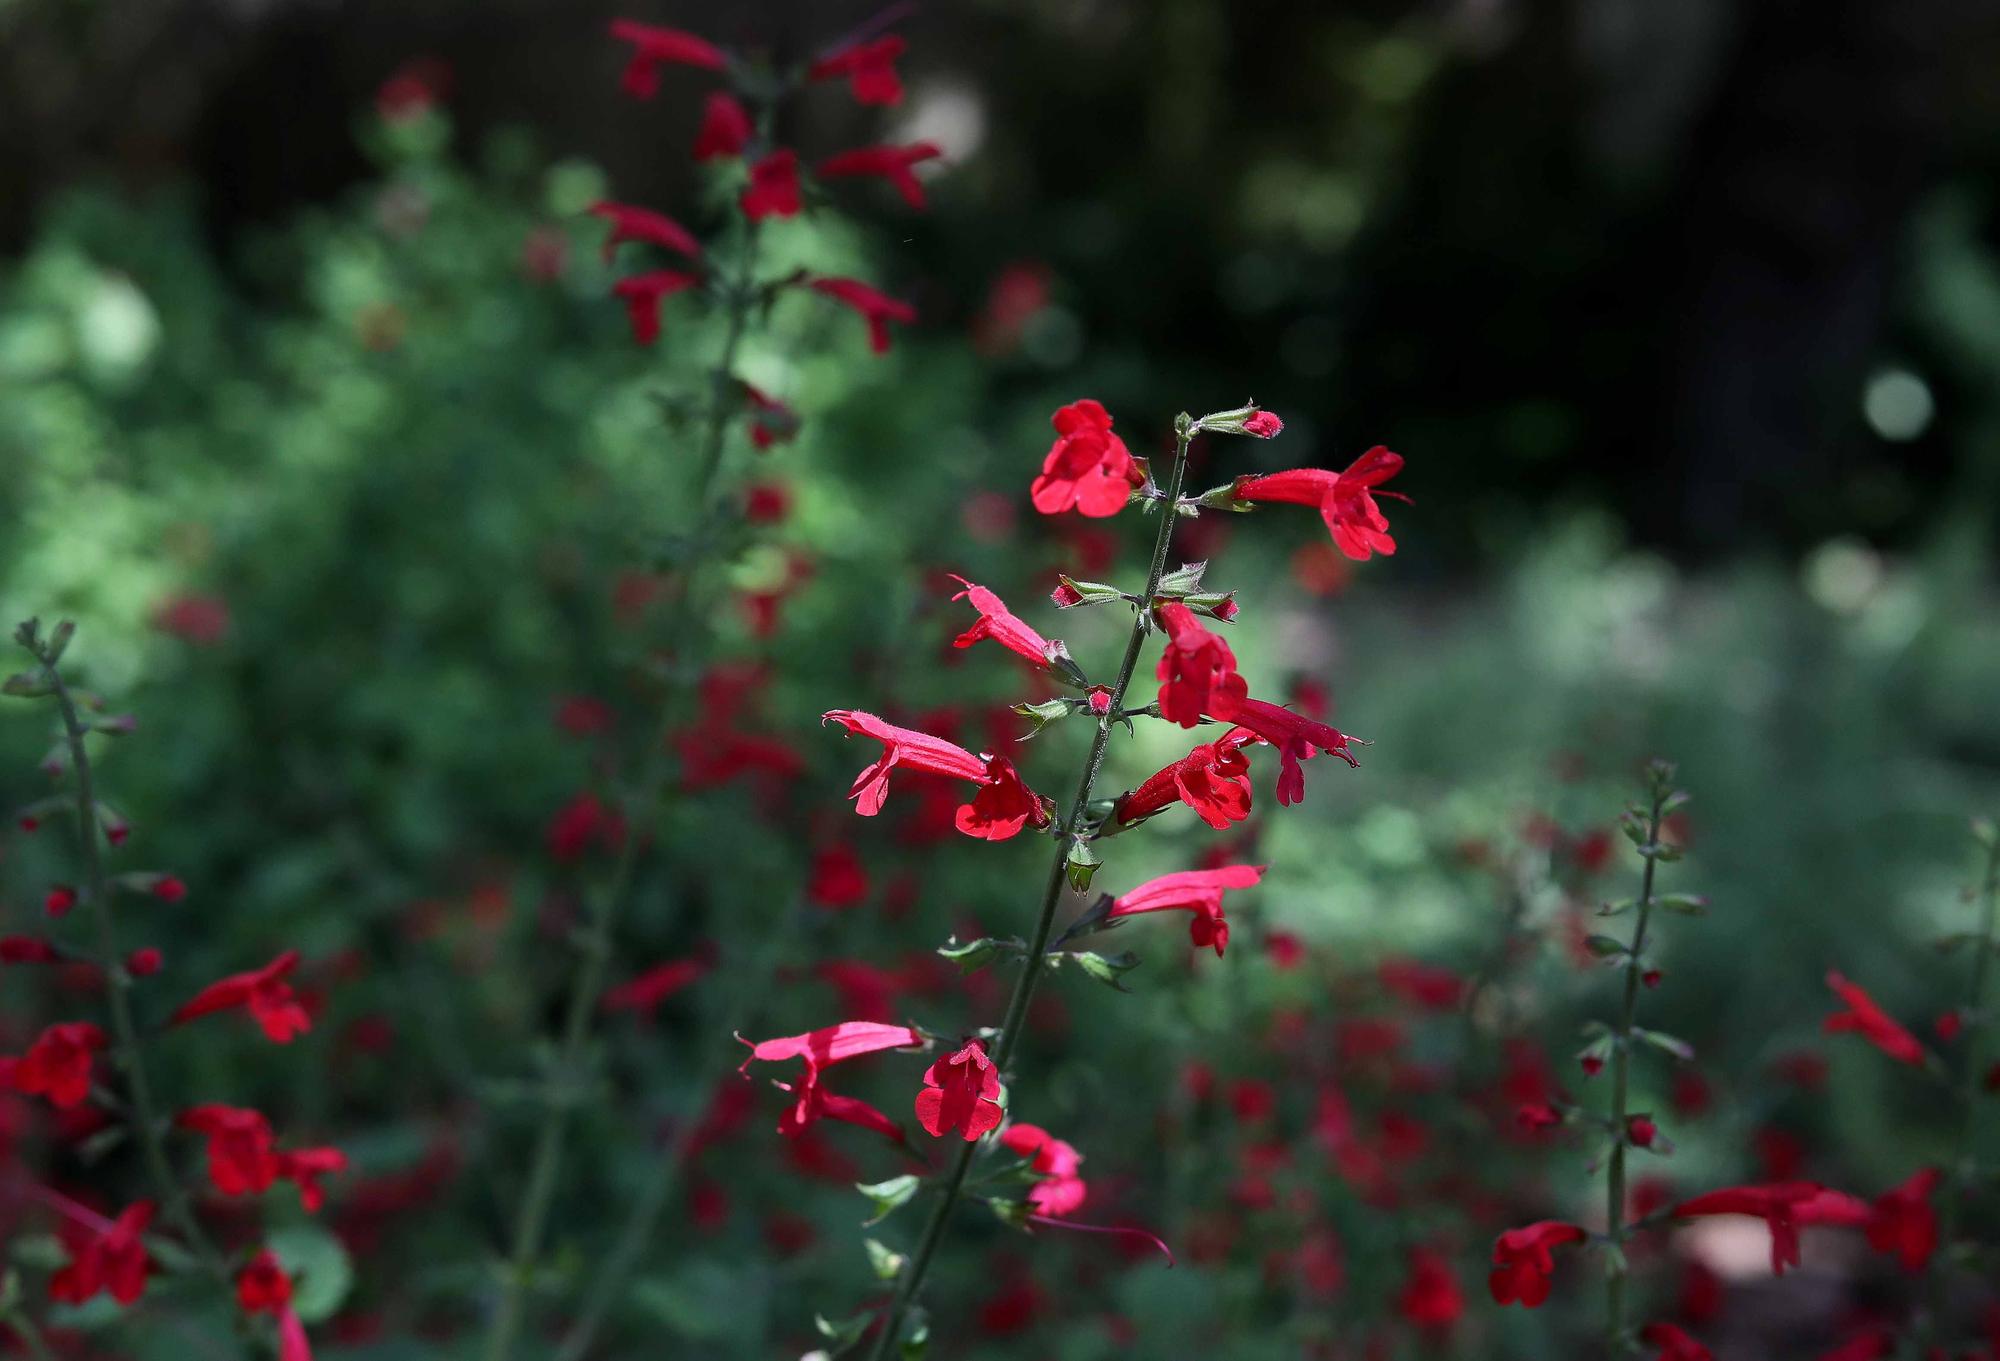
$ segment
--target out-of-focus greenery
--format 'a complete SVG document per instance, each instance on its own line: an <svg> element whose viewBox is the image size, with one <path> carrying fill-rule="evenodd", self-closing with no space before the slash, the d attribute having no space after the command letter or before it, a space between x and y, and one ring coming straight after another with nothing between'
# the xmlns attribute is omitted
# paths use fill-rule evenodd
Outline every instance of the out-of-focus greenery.
<svg viewBox="0 0 2000 1361"><path fill-rule="evenodd" d="M431 118L376 137L384 178L344 203L269 234L248 264L258 290L227 284L181 205L81 194L52 209L33 249L0 277L0 607L79 620L79 675L141 719L137 736L105 747L101 780L135 830L125 858L183 875L189 899L132 911L126 930L165 947L172 994L297 946L325 1011L311 1039L279 1051L219 1024L162 1040L164 1088L284 1112L288 1134L347 1147L357 1166L327 1215L355 1252L356 1281L323 1357L457 1355L520 1171L525 1085L553 1007L579 878L542 853L542 826L609 755L558 734L550 717L564 695L600 695L643 732L645 662L674 646L616 608L616 582L667 564L687 511L687 436L673 413L718 342L713 326L676 302L656 352L633 348L582 208L608 189L600 171L500 137L462 166ZM934 1311L942 1355L1108 1357L1129 1325L1145 1353L1263 1358L1380 1329L1404 1355L1429 1354L1394 1316L1404 1252L1435 1234L1468 1293L1452 1355L1538 1357L1596 1307L1583 1272L1543 1314L1493 1310L1479 1285L1488 1235L1514 1221L1588 1213L1582 1153L1558 1146L1519 1156L1535 1176L1485 1188L1505 1222L1366 1207L1315 1142L1317 1051L1389 956L1476 971L1500 929L1493 885L1465 848L1515 846L1536 814L1574 831L1610 825L1644 757L1671 754L1696 797L1675 881L1713 896L1709 918L1668 922L1649 1018L1692 1042L1721 1098L1661 1168L1687 1190L1754 1176L1751 1130L1776 1122L1803 1139L1811 1173L1872 1195L1938 1150L1943 1124L1926 1091L1843 1041L1824 1097L1779 1105L1761 1078L1777 1054L1817 1045L1827 968L1842 968L1914 1023L1947 1008L1958 968L1925 942L1964 923L1954 889L1972 873L1965 816L2000 804L2000 617L1980 522L1944 506L1920 551L1891 557L1842 537L1795 563L1757 557L1687 575L1588 509L1530 516L1480 575L1452 580L1409 551L1328 579L1317 516L1280 507L1191 527L1244 608L1230 639L1262 694L1303 676L1332 686L1338 722L1369 742L1360 771L1312 762L1305 805L1275 817L1266 761L1257 772L1264 888L1241 908L1229 958L1189 958L1180 926L1155 918L1118 933L1146 959L1122 997L1067 971L1051 979L1012 1107L1085 1151L1095 1217L1230 1246L1167 1272L1082 1235L1021 1237L971 1211L942 1258ZM632 912L621 972L712 949L717 973L647 1025L610 1017L602 1083L559 1207L552 1302L584 1283L654 1158L659 1129L694 1118L741 1054L726 1030L780 1035L841 1019L826 959L901 965L956 933L1022 933L1043 865L1040 841L910 848L840 806L846 776L874 754L815 725L822 709L959 710L975 747L989 707L1033 692L997 649L953 653L949 570L990 585L1098 673L1110 668L1123 616L1047 607L1049 572L1095 547L1026 507L1055 404L1101 392L1137 451L1155 448L1175 409L1231 406L1242 394L1161 389L1135 353L975 360L960 337L914 329L883 359L866 354L854 318L786 298L744 372L802 412L797 442L740 459L793 493L780 541L813 563L771 640L723 617L724 652L770 665L757 724L807 757L789 792L736 788L672 800ZM759 1082L755 1117L704 1157L613 1330L624 1355L765 1356L810 1348L812 1312L849 1313L871 1295L851 1183L903 1171L893 1154L836 1130L813 1169L772 1132L778 1101ZM1923 235L1924 321L1946 362L1991 376L2000 288L1960 209L1941 202ZM1541 945L1512 970L1512 1022L1574 1085L1575 1025L1610 1009L1610 977L1570 962L1556 894L1540 893L1527 919ZM1297 1297L1270 1280L1267 1255L1299 1232L1294 1189L1345 1242L1346 1297ZM810 219L778 228L778 253L912 292L893 251ZM1116 842L1100 889L1189 866L1210 838L1177 813ZM1177 1098L1191 1063L1273 1084L1279 1110L1256 1136ZM867 904L840 913L798 904L811 852L852 842L875 884ZM998 984L983 975L898 998L942 1035L996 1019ZM1202 451L1210 483L1251 469L1348 460L1300 433ZM66 851L46 836L13 841L3 870L9 929L20 929ZM22 708L0 728L0 804L38 798L44 734ZM1411 446L1397 526L1495 489L1425 477L1425 449ZM1116 749L1107 787L1126 788L1186 747L1158 724ZM1288 1148L1277 1210L1230 1197L1255 1140ZM1060 723L1020 750L1031 784L1064 787L1081 745ZM61 1011L62 983L10 972L6 1022ZM180 1334L96 1312L131 1356L185 1356ZM854 1088L905 1117L918 1070L883 1061ZM1493 1132L1442 1125L1425 1156L1453 1165L1483 1160ZM1119 554L1086 574L1131 579L1141 540L1131 514L1101 527ZM352 1186L417 1175L391 1215L357 1209ZM753 591L787 575L785 547L751 557L735 585ZM1457 1025L1412 1031L1413 1058L1449 1059ZM1288 972L1260 947L1275 930L1305 941L1308 964ZM189 639L187 602L223 608L213 638ZM1992 439L2000 405L1961 416L1965 440ZM1635 1104L1665 1107L1664 1078L1647 1073ZM1304 1016L1306 1055L1270 1039ZM871 1232L906 1245L911 1214ZM775 947L778 986L754 981Z"/></svg>

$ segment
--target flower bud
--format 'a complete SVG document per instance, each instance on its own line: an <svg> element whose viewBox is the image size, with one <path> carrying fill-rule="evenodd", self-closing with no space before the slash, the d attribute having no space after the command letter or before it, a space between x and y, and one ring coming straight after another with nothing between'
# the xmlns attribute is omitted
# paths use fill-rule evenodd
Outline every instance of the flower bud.
<svg viewBox="0 0 2000 1361"><path fill-rule="evenodd" d="M1234 410L1206 415L1194 424L1196 429L1221 434L1246 435L1265 439L1272 438L1283 429L1283 421L1274 414L1260 409L1253 403Z"/></svg>
<svg viewBox="0 0 2000 1361"><path fill-rule="evenodd" d="M145 947L134 951L126 958L125 965L126 971L134 977L144 977L154 975L160 970L163 960L162 953L157 947Z"/></svg>
<svg viewBox="0 0 2000 1361"><path fill-rule="evenodd" d="M1633 1145L1640 1148L1652 1148L1659 1133L1656 1123L1648 1117L1636 1115L1628 1118L1626 1132L1628 1141Z"/></svg>

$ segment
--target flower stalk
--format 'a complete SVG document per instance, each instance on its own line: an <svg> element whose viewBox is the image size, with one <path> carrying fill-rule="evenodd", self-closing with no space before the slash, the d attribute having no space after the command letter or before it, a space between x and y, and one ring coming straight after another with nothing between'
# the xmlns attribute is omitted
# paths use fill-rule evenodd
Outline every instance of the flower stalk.
<svg viewBox="0 0 2000 1361"><path fill-rule="evenodd" d="M1152 630L1152 602L1165 572L1195 421L1183 412L1175 420L1176 442L1145 586L1110 695L1108 711L1100 715L1071 804L1056 826L1056 844L1034 927L1002 1021L992 1062L1004 1075L1008 1070L1040 975L1066 877L1073 838L1081 828L1107 754L1110 733L1119 716L1145 640ZM869 1354L870 1361L886 1361L898 1341L905 1316L924 1283L954 1209L959 1201L980 1141L965 1141L957 1152L915 1250L902 1272Z"/></svg>

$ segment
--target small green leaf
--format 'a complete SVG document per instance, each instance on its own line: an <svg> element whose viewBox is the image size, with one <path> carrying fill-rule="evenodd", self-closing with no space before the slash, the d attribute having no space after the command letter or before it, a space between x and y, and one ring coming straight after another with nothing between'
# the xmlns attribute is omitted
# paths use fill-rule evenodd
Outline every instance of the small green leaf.
<svg viewBox="0 0 2000 1361"><path fill-rule="evenodd" d="M874 1238L864 1238L864 1244L874 1276L882 1280L893 1280L899 1275L907 1259L905 1255L891 1250Z"/></svg>
<svg viewBox="0 0 2000 1361"><path fill-rule="evenodd" d="M52 693L52 687L42 674L31 672L23 672L8 676L0 685L0 694L23 698L39 698Z"/></svg>
<svg viewBox="0 0 2000 1361"><path fill-rule="evenodd" d="M1066 860L1068 880L1072 888L1079 892L1087 891L1097 869L1102 863L1101 857L1097 854L1089 841L1079 837L1072 841Z"/></svg>
<svg viewBox="0 0 2000 1361"><path fill-rule="evenodd" d="M1137 956L1128 951L1117 955L1108 956L1092 952L1077 952L1069 956L1085 973L1121 992L1130 992L1121 982L1121 976L1141 963Z"/></svg>
<svg viewBox="0 0 2000 1361"><path fill-rule="evenodd" d="M1706 915L1709 903L1707 895L1686 893L1669 893L1655 896L1652 901L1654 905L1667 911L1689 916L1701 916Z"/></svg>
<svg viewBox="0 0 2000 1361"><path fill-rule="evenodd" d="M856 1189L871 1200L874 1212L871 1218L864 1221L864 1227L879 1223L911 1199L921 1187L921 1178L913 1174L905 1174L873 1184L856 1184Z"/></svg>
<svg viewBox="0 0 2000 1361"><path fill-rule="evenodd" d="M1605 1273L1608 1278L1615 1279L1625 1276L1629 1270L1626 1256L1621 1247L1607 1240L1602 1245L1605 1261Z"/></svg>
<svg viewBox="0 0 2000 1361"><path fill-rule="evenodd" d="M823 1315L815 1313L814 1320L816 1329L833 1344L837 1350L846 1348L859 1341L875 1318L875 1311L865 1311L850 1318L836 1322L829 1320Z"/></svg>
<svg viewBox="0 0 2000 1361"><path fill-rule="evenodd" d="M1610 959L1623 956L1628 952L1625 943L1607 935L1593 934L1585 938L1585 946L1594 955L1601 959Z"/></svg>
<svg viewBox="0 0 2000 1361"><path fill-rule="evenodd" d="M1204 561L1183 565L1174 571L1166 573L1161 577L1156 597L1180 597L1198 592L1208 563Z"/></svg>
<svg viewBox="0 0 2000 1361"><path fill-rule="evenodd" d="M1629 910L1635 906L1635 901L1632 897L1602 901L1596 911L1596 915L1600 917L1610 917L1620 915Z"/></svg>
<svg viewBox="0 0 2000 1361"><path fill-rule="evenodd" d="M1001 1222L1015 1228L1026 1230L1028 1222L1029 1208L1025 1203L998 1197L989 1197L986 1202L989 1208Z"/></svg>
<svg viewBox="0 0 2000 1361"><path fill-rule="evenodd" d="M926 1353L930 1336L928 1313L921 1306L911 1305L905 1313L899 1344L900 1353L904 1361L920 1361Z"/></svg>
<svg viewBox="0 0 2000 1361"><path fill-rule="evenodd" d="M1670 1034L1633 1026L1631 1033L1633 1037L1682 1061L1692 1061L1696 1055L1692 1045Z"/></svg>
<svg viewBox="0 0 2000 1361"><path fill-rule="evenodd" d="M1002 958L1018 957L1026 951L1026 943L1018 938L981 938L960 944L954 935L935 953L959 965L962 971L968 973L987 967Z"/></svg>

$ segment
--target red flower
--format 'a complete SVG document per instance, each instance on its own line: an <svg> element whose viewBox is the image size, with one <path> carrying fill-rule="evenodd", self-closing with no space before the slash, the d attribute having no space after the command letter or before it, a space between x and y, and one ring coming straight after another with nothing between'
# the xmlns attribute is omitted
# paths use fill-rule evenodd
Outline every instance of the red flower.
<svg viewBox="0 0 2000 1361"><path fill-rule="evenodd" d="M1867 1206L1811 1182L1786 1182L1721 1189L1675 1205L1672 1212L1676 1218L1694 1218L1712 1215L1733 1214L1764 1218L1772 1235L1771 1261L1774 1273L1782 1275L1786 1267L1800 1264L1800 1226L1813 1223L1866 1220Z"/></svg>
<svg viewBox="0 0 2000 1361"><path fill-rule="evenodd" d="M1282 769L1275 789L1280 806L1294 805L1303 799L1304 785L1301 763L1323 753L1334 754L1354 768L1360 764L1348 747L1349 738L1331 726L1275 704L1250 698L1238 698L1226 689L1213 697L1218 701L1210 716L1235 724L1279 749Z"/></svg>
<svg viewBox="0 0 2000 1361"><path fill-rule="evenodd" d="M1465 982L1451 969L1414 959L1390 958L1382 961L1377 968L1377 979L1386 990L1401 997L1416 1006L1429 1011L1449 1011L1457 1008L1464 994Z"/></svg>
<svg viewBox="0 0 2000 1361"><path fill-rule="evenodd" d="M150 891L159 900L170 904L181 901L186 897L187 889L183 881L173 875L163 875L153 885Z"/></svg>
<svg viewBox="0 0 2000 1361"><path fill-rule="evenodd" d="M866 866L852 847L844 844L824 848L814 854L811 865L807 891L808 900L819 906L838 909L854 906L867 898L870 887Z"/></svg>
<svg viewBox="0 0 2000 1361"><path fill-rule="evenodd" d="M558 862L569 863L578 859L596 844L611 850L622 844L625 833L624 819L606 806L593 794L581 793L570 800L550 819L545 836L549 855Z"/></svg>
<svg viewBox="0 0 2000 1361"><path fill-rule="evenodd" d="M964 779L982 786L971 802L957 809L955 825L963 834L989 840L1004 840L1016 835L1024 825L1045 826L1051 818L1042 800L1023 781L1011 763L1001 756L978 756L939 737L889 724L876 716L859 711L834 710L821 717L841 724L847 731L874 738L884 744L883 756L859 772L848 793L863 817L879 814L886 798L890 771L899 767Z"/></svg>
<svg viewBox="0 0 2000 1361"><path fill-rule="evenodd" d="M106 1036L98 1026L87 1022L57 1023L46 1028L19 1058L0 1058L0 1082L23 1094L44 1096L54 1107L68 1109L81 1105L89 1095L93 1053L106 1045Z"/></svg>
<svg viewBox="0 0 2000 1361"><path fill-rule="evenodd" d="M707 972L708 965L701 959L688 958L664 962L605 992L601 1005L605 1011L636 1011L650 1016L669 997L697 981Z"/></svg>
<svg viewBox="0 0 2000 1361"><path fill-rule="evenodd" d="M1822 1026L1826 1033L1853 1031L1861 1035L1889 1057L1914 1066L1922 1066L1925 1061L1925 1052L1920 1042L1906 1029L1885 1013L1862 988L1850 982L1837 971L1830 971L1826 977L1827 984L1846 1003L1848 1010L1828 1017Z"/></svg>
<svg viewBox="0 0 2000 1361"><path fill-rule="evenodd" d="M60 918L68 914L79 900L78 892L72 887L65 885L54 885L45 894L44 904L45 914L52 918Z"/></svg>
<svg viewBox="0 0 2000 1361"><path fill-rule="evenodd" d="M99 1228L91 1227L78 1234L66 1224L64 1237L71 1261L51 1277L48 1291L52 1300L72 1305L81 1305L106 1290L121 1304L129 1305L140 1299L152 1266L141 1237L153 1217L153 1203L141 1200L129 1206L114 1221Z"/></svg>
<svg viewBox="0 0 2000 1361"><path fill-rule="evenodd" d="M318 1178L345 1170L348 1165L346 1155L335 1147L316 1147L299 1150L281 1151L276 1154L278 1178L294 1182L299 1192L302 1206L308 1213L316 1213L323 1207L325 1196Z"/></svg>
<svg viewBox="0 0 2000 1361"><path fill-rule="evenodd" d="M1923 1168L1903 1183L1875 1200L1867 1227L1868 1242L1877 1252L1897 1254L1906 1270L1916 1273L1926 1265L1938 1246L1939 1232L1937 1214L1930 1201L1941 1177L1937 1168Z"/></svg>
<svg viewBox="0 0 2000 1361"><path fill-rule="evenodd" d="M1627 1119L1627 1139L1634 1146L1641 1148L1652 1148L1658 1136L1658 1128L1655 1122L1648 1117L1635 1115Z"/></svg>
<svg viewBox="0 0 2000 1361"><path fill-rule="evenodd" d="M1448 1259L1433 1249L1419 1246L1409 1254L1409 1274L1397 1298L1397 1309L1403 1318L1427 1332L1441 1333L1454 1327L1463 1313L1463 1298L1457 1277Z"/></svg>
<svg viewBox="0 0 2000 1361"><path fill-rule="evenodd" d="M1266 410L1258 410L1243 422L1243 433L1257 437L1267 439L1274 437L1284 429L1283 421L1274 413Z"/></svg>
<svg viewBox="0 0 2000 1361"><path fill-rule="evenodd" d="M814 61L808 68L808 80L817 81L846 77L855 100L862 105L893 106L902 102L903 87L892 63L904 53L906 42L901 36L891 35L869 42L859 43Z"/></svg>
<svg viewBox="0 0 2000 1361"><path fill-rule="evenodd" d="M916 1096L915 1109L920 1125L933 1136L942 1137L951 1131L961 1132L965 1140L972 1142L999 1125L1004 1110L997 1100L1000 1090L999 1073L977 1039L969 1041L957 1052L937 1059L924 1073L925 1088Z"/></svg>
<svg viewBox="0 0 2000 1361"><path fill-rule="evenodd" d="M698 162L725 157L740 156L753 132L751 120L740 102L726 92L714 92L705 100L703 116L692 151L692 158Z"/></svg>
<svg viewBox="0 0 2000 1361"><path fill-rule="evenodd" d="M954 640L953 646L960 649L969 648L978 641L990 638L1017 655L1040 667L1047 667L1055 653L1053 644L1011 611L995 592L952 573L951 578L966 589L952 596L953 600L968 600L979 615L978 620Z"/></svg>
<svg viewBox="0 0 2000 1361"><path fill-rule="evenodd" d="M124 962L124 966L131 977L146 977L157 973L163 965L163 954L157 947L144 947L130 952Z"/></svg>
<svg viewBox="0 0 2000 1361"><path fill-rule="evenodd" d="M870 348L876 354L886 353L890 347L889 323L910 324L916 320L916 310L910 305L891 298L860 281L846 278L822 277L807 280L808 287L853 309L865 319L869 330Z"/></svg>
<svg viewBox="0 0 2000 1361"><path fill-rule="evenodd" d="M0 936L0 964L52 963L56 961L59 957L53 946L46 940L36 937L21 935Z"/></svg>
<svg viewBox="0 0 2000 1361"><path fill-rule="evenodd" d="M943 156L941 149L932 142L922 142L904 146L885 145L864 147L837 154L819 163L815 169L817 175L825 179L861 176L877 176L889 180L912 209L921 211L927 206L922 186L911 170L914 165Z"/></svg>
<svg viewBox="0 0 2000 1361"><path fill-rule="evenodd" d="M762 452L777 443L790 441L797 433L798 425L797 417L786 404L769 396L758 389L746 383L743 389L752 414L750 432L752 445Z"/></svg>
<svg viewBox="0 0 2000 1361"><path fill-rule="evenodd" d="M631 44L634 50L622 77L622 85L626 92L637 98L649 98L656 94L660 84L659 67L664 64L682 64L702 69L719 70L726 66L727 58L722 51L706 41L686 32L643 24L618 18L610 23L610 35L618 41Z"/></svg>
<svg viewBox="0 0 2000 1361"><path fill-rule="evenodd" d="M375 100L377 114L386 121L400 121L416 117L428 112L440 102L451 81L450 67L436 59L418 58L401 67L378 87Z"/></svg>
<svg viewBox="0 0 2000 1361"><path fill-rule="evenodd" d="M1676 1325L1656 1321L1644 1328L1640 1335L1642 1342L1661 1347L1655 1361L1712 1361L1712 1354L1707 1348Z"/></svg>
<svg viewBox="0 0 2000 1361"><path fill-rule="evenodd" d="M1031 1158L1031 1169L1045 1178L1029 1190L1026 1201L1035 1213L1051 1217L1063 1217L1083 1206L1087 1192L1086 1184L1077 1174L1082 1158L1074 1147L1032 1124L1014 1123L1001 1136L1002 1144L1017 1155Z"/></svg>
<svg viewBox="0 0 2000 1361"><path fill-rule="evenodd" d="M1223 956L1230 931L1222 909L1224 892L1253 886L1261 880L1264 866L1237 865L1216 869L1172 873L1150 880L1115 899L1107 917L1112 918L1166 910L1188 910L1195 913L1189 930L1195 948L1212 946L1218 958Z"/></svg>
<svg viewBox="0 0 2000 1361"><path fill-rule="evenodd" d="M1156 605L1155 614L1170 639L1157 665L1161 716L1188 729L1198 725L1204 714L1248 697L1247 684L1237 672L1235 656L1225 641L1204 626L1187 606L1176 601Z"/></svg>
<svg viewBox="0 0 2000 1361"><path fill-rule="evenodd" d="M1122 796L1114 806L1113 820L1120 826L1132 826L1181 801L1192 807L1207 825L1219 831L1247 818L1252 807L1248 759L1239 748L1249 735L1232 732L1216 742L1198 745L1184 757L1152 775L1136 789Z"/></svg>
<svg viewBox="0 0 2000 1361"><path fill-rule="evenodd" d="M751 166L749 181L739 200L742 211L754 223L774 216L788 218L798 214L802 205L796 151L781 147L770 152Z"/></svg>
<svg viewBox="0 0 2000 1361"><path fill-rule="evenodd" d="M590 214L604 218L612 227L601 249L606 263L612 261L617 245L630 241L656 245L696 259L701 255L701 244L686 228L666 215L641 207L600 200L587 210Z"/></svg>
<svg viewBox="0 0 2000 1361"><path fill-rule="evenodd" d="M796 1084L776 1084L796 1098L779 1122L779 1132L796 1139L818 1118L830 1118L875 1129L900 1143L903 1133L887 1116L867 1103L828 1092L820 1084L820 1074L826 1067L871 1053L923 1046L923 1035L909 1027L854 1020L806 1033L759 1042L743 1041L753 1049L738 1072L754 1061L781 1062L795 1057L805 1060L803 1074Z"/></svg>
<svg viewBox="0 0 2000 1361"><path fill-rule="evenodd" d="M661 330L660 312L663 299L700 284L699 276L681 271L659 270L618 279L613 285L612 292L626 303L635 343L648 346L655 343Z"/></svg>
<svg viewBox="0 0 2000 1361"><path fill-rule="evenodd" d="M212 1185L222 1196L258 1195L270 1187L278 1175L274 1136L266 1118L256 1110L213 1104L192 1107L177 1117L176 1124L207 1136L207 1170Z"/></svg>
<svg viewBox="0 0 2000 1361"><path fill-rule="evenodd" d="M1375 489L1403 468L1402 457L1378 445L1360 456L1350 467L1340 473L1319 469L1294 469L1271 474L1238 478L1230 490L1230 499L1243 502L1277 502L1318 507L1340 551L1356 561L1366 561L1375 551L1390 556L1396 548L1387 523L1375 500Z"/></svg>
<svg viewBox="0 0 2000 1361"><path fill-rule="evenodd" d="M283 980L297 967L300 957L296 950L283 952L262 969L228 976L208 986L172 1015L175 1025L209 1014L238 1007L246 1007L271 1041L282 1044L311 1029L311 1018L296 999L292 987Z"/></svg>
<svg viewBox="0 0 2000 1361"><path fill-rule="evenodd" d="M1537 1308L1548 1298L1553 1267L1552 1249L1587 1238L1587 1232L1579 1225L1555 1221L1542 1221L1524 1227L1503 1232L1496 1241L1493 1252L1494 1269L1489 1276L1489 1289L1494 1300L1501 1305L1518 1302L1525 1308Z"/></svg>
<svg viewBox="0 0 2000 1361"><path fill-rule="evenodd" d="M1887 1331L1862 1334L1822 1355L1817 1361L1881 1361L1895 1354L1895 1336Z"/></svg>
<svg viewBox="0 0 2000 1361"><path fill-rule="evenodd" d="M1538 1130L1560 1126L1565 1118L1547 1102L1529 1102L1518 1106L1516 1113L1516 1123L1526 1130Z"/></svg>
<svg viewBox="0 0 2000 1361"><path fill-rule="evenodd" d="M1058 436L1046 457L1041 472L1031 484L1031 501L1038 512L1055 515L1074 508L1086 516L1100 518L1114 515L1127 504L1131 490L1143 484L1144 477L1122 439L1112 432L1113 420L1101 403L1093 399L1081 399L1057 410L1051 419Z"/></svg>

